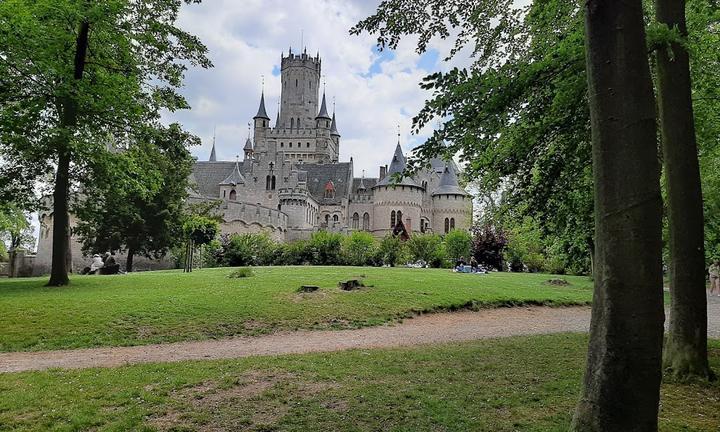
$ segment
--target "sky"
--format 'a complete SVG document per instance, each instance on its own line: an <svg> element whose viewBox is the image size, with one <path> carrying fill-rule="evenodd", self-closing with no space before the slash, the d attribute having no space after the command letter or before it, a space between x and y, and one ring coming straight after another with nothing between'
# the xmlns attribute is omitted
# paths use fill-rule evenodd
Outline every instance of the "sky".
<svg viewBox="0 0 720 432"><path fill-rule="evenodd" d="M237 155L242 155L242 148L248 135L248 123L257 112L263 79L267 112L274 122L280 91L279 69L281 53L287 54L290 46L295 54L300 51L301 40L310 55L320 54L329 105L335 99L338 129L342 137L340 143L340 161L347 161L353 156L356 177L365 169L367 177L377 177L379 165L389 164L400 132L400 143L406 153L423 142L435 125L429 125L417 135L410 135L412 117L417 114L430 94L419 87L420 80L429 73L468 61L459 55L452 65L442 62L454 41L450 40L433 40L427 52L422 55L415 53L415 39L410 37L401 42L397 50L380 52L376 47L375 37L366 33L356 36L349 34L349 28L375 11L380 0L242 0L205 0L202 4L183 5L178 26L200 38L207 45L214 69L189 69L181 92L192 106L191 110L165 114L165 121L176 121L203 140L202 146L193 148L191 152L201 160L208 160L215 130L218 160L234 160Z"/></svg>

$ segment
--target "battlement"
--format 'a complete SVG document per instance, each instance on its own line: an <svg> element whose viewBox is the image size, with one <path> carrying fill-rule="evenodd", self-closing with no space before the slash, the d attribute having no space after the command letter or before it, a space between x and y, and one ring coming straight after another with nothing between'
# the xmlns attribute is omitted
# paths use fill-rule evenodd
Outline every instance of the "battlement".
<svg viewBox="0 0 720 432"><path fill-rule="evenodd" d="M305 52L301 54L295 54L290 51L288 55L281 57L281 71L291 67L304 67L309 68L315 70L319 75L321 68L321 59L318 55L314 57L310 56Z"/></svg>

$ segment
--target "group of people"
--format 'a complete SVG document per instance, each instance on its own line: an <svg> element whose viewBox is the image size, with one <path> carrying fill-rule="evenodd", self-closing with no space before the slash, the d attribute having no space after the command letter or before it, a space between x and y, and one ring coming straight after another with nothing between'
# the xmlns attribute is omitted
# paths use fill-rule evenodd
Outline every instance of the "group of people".
<svg viewBox="0 0 720 432"><path fill-rule="evenodd" d="M464 273L488 273L485 269L478 265L478 263L474 256L471 256L469 263L466 262L464 257L460 256L455 264L454 271Z"/></svg>
<svg viewBox="0 0 720 432"><path fill-rule="evenodd" d="M709 267L709 271L710 287L708 292L710 296L715 295L720 296L720 260L715 260Z"/></svg>
<svg viewBox="0 0 720 432"><path fill-rule="evenodd" d="M94 254L92 258L92 262L90 266L84 268L81 274L88 274L92 275L96 274L107 275L120 274L120 265L116 262L114 254L107 252L101 256L100 254Z"/></svg>

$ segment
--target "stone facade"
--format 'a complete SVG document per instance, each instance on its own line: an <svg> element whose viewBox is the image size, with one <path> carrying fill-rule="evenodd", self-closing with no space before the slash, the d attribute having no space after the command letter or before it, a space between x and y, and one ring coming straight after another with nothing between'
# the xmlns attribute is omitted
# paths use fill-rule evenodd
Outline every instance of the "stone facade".
<svg viewBox="0 0 720 432"><path fill-rule="evenodd" d="M222 229L225 233L267 232L275 239L288 241L306 238L319 229L345 233L357 230L369 231L377 237L388 235L400 220L409 233L426 232L444 233L452 229L468 229L472 221L472 198L458 185L456 165L435 159L429 168L412 178L396 178L405 168L406 160L399 143L389 165L381 167L379 178L354 178L353 161L339 162L340 135L334 113L328 114L325 94L320 97L321 58L291 52L281 60L281 80L282 86L280 108L272 125L265 106L264 93L260 99L260 105L254 119L253 136L245 141L242 161L216 161L214 143L209 161L196 162L191 180L193 200L219 200L223 220Z"/></svg>

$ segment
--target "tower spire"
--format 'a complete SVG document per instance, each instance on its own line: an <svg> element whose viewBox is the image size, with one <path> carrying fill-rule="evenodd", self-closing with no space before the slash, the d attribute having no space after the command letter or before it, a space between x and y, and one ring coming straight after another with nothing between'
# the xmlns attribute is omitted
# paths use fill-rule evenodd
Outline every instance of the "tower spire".
<svg viewBox="0 0 720 432"><path fill-rule="evenodd" d="M320 118L324 119L331 120L331 118L327 111L326 102L326 98L325 91L323 91L323 96L320 110L317 116L316 115L316 119L320 119Z"/></svg>
<svg viewBox="0 0 720 432"><path fill-rule="evenodd" d="M213 136L212 147L209 159L209 161L213 162L217 161L216 154L216 126L214 127Z"/></svg>
<svg viewBox="0 0 720 432"><path fill-rule="evenodd" d="M261 99L258 111L254 118L255 119L265 119L269 121L270 119L267 114L265 106L264 95L264 89L261 94Z"/></svg>

